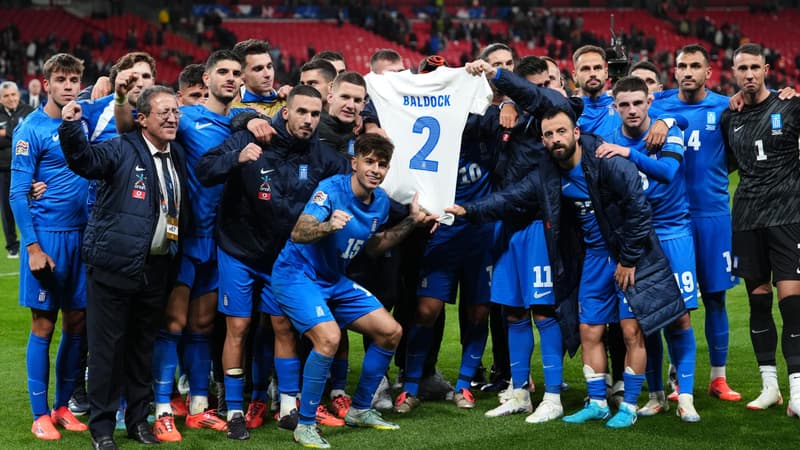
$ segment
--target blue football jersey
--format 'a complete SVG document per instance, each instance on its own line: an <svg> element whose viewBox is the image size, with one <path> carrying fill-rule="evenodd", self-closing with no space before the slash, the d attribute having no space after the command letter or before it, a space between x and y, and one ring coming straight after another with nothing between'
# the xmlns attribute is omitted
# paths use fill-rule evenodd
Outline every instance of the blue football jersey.
<svg viewBox="0 0 800 450"><path fill-rule="evenodd" d="M645 174L639 166L642 179L642 187L652 207L652 224L660 239L669 239L691 233L684 169L684 164L680 163L678 170L671 182L667 183L661 182ZM674 153L682 157L684 153L683 138L681 131L676 127L672 127L669 131L665 142L658 152L649 155L644 139L649 129L637 138L630 138L624 135L620 126L609 141L645 155L653 159L661 159L664 152ZM656 121L651 119L651 126Z"/></svg>
<svg viewBox="0 0 800 450"><path fill-rule="evenodd" d="M711 217L730 214L728 184L727 158L719 122L723 111L728 108L728 98L707 90L705 98L701 102L689 104L679 99L677 89L663 93L656 102L663 111L682 114L688 121L688 127L684 132L686 151L684 157L685 165L686 188L692 217Z"/></svg>
<svg viewBox="0 0 800 450"><path fill-rule="evenodd" d="M594 208L589 195L588 186L580 163L567 172L562 172L561 178L562 196L570 200L574 205L583 233L583 238L587 247L598 248L605 248L606 244L601 233L596 217Z"/></svg>
<svg viewBox="0 0 800 450"><path fill-rule="evenodd" d="M232 109L226 117L210 110L203 105L180 106L183 115L179 122L177 141L182 145L186 152L188 178L189 196L193 219L192 237L212 237L216 215L216 209L222 195L223 185L208 187L202 186L195 173L195 166L201 156L211 149L217 146L231 134L230 125L232 116L249 109Z"/></svg>
<svg viewBox="0 0 800 450"><path fill-rule="evenodd" d="M306 205L302 214L311 214L321 223L328 220L334 211L338 209L349 214L351 218L345 227L313 243L306 244L296 243L289 240L277 259L287 261L291 264L300 264L311 268L319 278L333 282L345 275L345 271L349 263L360 251L372 235L387 221L389 212L389 198L381 188L374 189L372 201L368 205L356 198L351 185L351 175L335 175L321 182Z"/></svg>
<svg viewBox="0 0 800 450"><path fill-rule="evenodd" d="M94 100L86 100L78 102L82 110L82 116L81 121L90 143L99 143L110 139L118 135L114 115L114 94Z"/></svg>
<svg viewBox="0 0 800 450"><path fill-rule="evenodd" d="M62 151L58 131L62 118L51 118L40 108L30 114L14 131L11 188L11 201L16 202L24 201L23 208L13 208L23 237L23 246L36 241L35 230L55 231L81 230L87 223L88 211L86 202L88 181L80 177L69 169ZM46 182L47 191L40 199L28 202L27 196L33 180ZM19 218L20 214L29 216Z"/></svg>
<svg viewBox="0 0 800 450"><path fill-rule="evenodd" d="M81 120L83 128L90 143L101 143L118 136L114 114L114 99L115 93L95 100L82 100L78 102L82 110L82 116ZM89 183L87 202L90 210L95 203L98 180L90 180ZM136 117L136 110L131 113Z"/></svg>
<svg viewBox="0 0 800 450"><path fill-rule="evenodd" d="M587 96L582 97L584 101L584 109L582 114L578 119L577 124L582 132L596 134L607 140L622 124L620 117L613 105L613 97L607 92L594 100Z"/></svg>
<svg viewBox="0 0 800 450"><path fill-rule="evenodd" d="M456 188L455 203L462 204L480 199L489 194L491 190L490 175L493 169L494 139L488 139L481 133L482 123L482 116L470 113L462 138L459 160L458 178Z"/></svg>
<svg viewBox="0 0 800 450"><path fill-rule="evenodd" d="M491 192L491 175L494 165L494 153L495 143L494 139L487 138L482 132L483 121L487 118L474 114L470 114L462 136L455 196L455 204L462 204L479 200ZM448 226L442 226L430 238L431 243L447 241L460 232L465 227L469 226L469 222L464 218L456 218L453 224ZM497 115L492 115L490 120L498 121Z"/></svg>

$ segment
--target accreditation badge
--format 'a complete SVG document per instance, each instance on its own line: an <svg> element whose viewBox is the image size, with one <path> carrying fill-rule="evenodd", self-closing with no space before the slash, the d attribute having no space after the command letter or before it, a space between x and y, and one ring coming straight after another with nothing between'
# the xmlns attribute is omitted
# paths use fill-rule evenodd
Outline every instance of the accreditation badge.
<svg viewBox="0 0 800 450"><path fill-rule="evenodd" d="M179 234L179 230L178 217L169 216L167 217L166 232L166 236L168 240L177 241Z"/></svg>

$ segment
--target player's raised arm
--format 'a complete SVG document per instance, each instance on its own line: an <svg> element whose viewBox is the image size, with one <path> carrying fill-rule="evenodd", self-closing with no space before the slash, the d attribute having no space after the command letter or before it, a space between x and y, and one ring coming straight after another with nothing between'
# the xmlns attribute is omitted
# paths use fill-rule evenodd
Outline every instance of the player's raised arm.
<svg viewBox="0 0 800 450"><path fill-rule="evenodd" d="M377 256L396 245L406 238L416 227L433 223L439 217L431 214L419 206L418 201L419 194L416 193L409 209L409 215L398 224L387 230L374 234L366 244L365 251L372 256Z"/></svg>
<svg viewBox="0 0 800 450"><path fill-rule="evenodd" d="M237 132L225 139L221 144L202 155L195 166L195 172L201 184L205 186L211 186L224 183L235 169L249 162L255 161L261 156L262 148L257 144L253 142L254 138L247 133Z"/></svg>
<svg viewBox="0 0 800 450"><path fill-rule="evenodd" d="M114 111L114 117L118 133L122 134L135 129L135 122L133 119L133 107L130 103L128 95L134 88L139 81L139 75L134 69L127 69L120 72L115 79L114 94L115 92L114 102L115 106Z"/></svg>
<svg viewBox="0 0 800 450"><path fill-rule="evenodd" d="M292 241L298 243L312 243L345 227L351 216L345 212L340 210L335 210L327 221L321 222L315 217L309 214L304 214L299 217L291 234Z"/></svg>
<svg viewBox="0 0 800 450"><path fill-rule="evenodd" d="M468 62L464 67L467 72L473 75L479 75L483 72L487 78L493 78L496 74L497 68L488 63L489 62L479 59L472 62Z"/></svg>
<svg viewBox="0 0 800 450"><path fill-rule="evenodd" d="M506 128L513 128L517 121L519 116L516 106L513 101L504 96L494 98L496 102L500 101L500 107L499 122L501 127ZM464 66L466 71L471 74L476 76L481 74L485 74L486 78L490 80L497 77L498 67L494 66L488 62L482 59L478 59L472 62L469 62Z"/></svg>

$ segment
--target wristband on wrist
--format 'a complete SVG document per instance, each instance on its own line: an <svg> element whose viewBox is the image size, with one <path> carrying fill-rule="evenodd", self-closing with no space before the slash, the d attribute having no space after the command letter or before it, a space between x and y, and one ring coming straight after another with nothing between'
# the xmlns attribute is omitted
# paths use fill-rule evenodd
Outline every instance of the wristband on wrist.
<svg viewBox="0 0 800 450"><path fill-rule="evenodd" d="M119 95L115 95L114 99L115 105L119 106L123 106L124 105L127 103L127 96L124 96L120 97Z"/></svg>
<svg viewBox="0 0 800 450"><path fill-rule="evenodd" d="M509 100L505 100L500 103L500 108L502 109L506 104L511 105L515 107L516 107L516 105L513 101Z"/></svg>
<svg viewBox="0 0 800 450"><path fill-rule="evenodd" d="M668 127L668 128L672 128L676 123L676 119L672 118L660 118L657 120L660 120L665 123Z"/></svg>

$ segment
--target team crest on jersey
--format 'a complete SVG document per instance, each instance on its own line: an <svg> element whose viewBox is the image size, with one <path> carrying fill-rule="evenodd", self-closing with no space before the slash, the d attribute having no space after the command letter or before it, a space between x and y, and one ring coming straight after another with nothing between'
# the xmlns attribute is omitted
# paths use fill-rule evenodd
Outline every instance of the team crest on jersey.
<svg viewBox="0 0 800 450"><path fill-rule="evenodd" d="M17 142L15 149L15 155L29 156L29 144L27 141L21 140Z"/></svg>
<svg viewBox="0 0 800 450"><path fill-rule="evenodd" d="M717 121L716 112L712 111L708 111L710 112L707 112L707 117L706 130L708 131L712 131L716 130Z"/></svg>
<svg viewBox="0 0 800 450"><path fill-rule="evenodd" d="M770 118L772 134L773 136L782 135L782 115L779 113L771 114Z"/></svg>
<svg viewBox="0 0 800 450"><path fill-rule="evenodd" d="M269 182L271 177L265 175L261 177L262 183L258 189L257 197L259 200L270 201L271 199L271 186Z"/></svg>
<svg viewBox="0 0 800 450"><path fill-rule="evenodd" d="M134 199L145 200L146 198L146 176L143 174L137 174L135 175L135 179L131 195Z"/></svg>
<svg viewBox="0 0 800 450"><path fill-rule="evenodd" d="M377 230L378 222L378 218L373 218L371 228L371 232L373 233Z"/></svg>
<svg viewBox="0 0 800 450"><path fill-rule="evenodd" d="M308 178L308 171L309 167L308 164L300 164L298 168L298 178L301 180L307 180Z"/></svg>
<svg viewBox="0 0 800 450"><path fill-rule="evenodd" d="M320 206L324 204L328 197L326 193L322 191L318 191L316 192L315 192L312 198L312 202Z"/></svg>
<svg viewBox="0 0 800 450"><path fill-rule="evenodd" d="M40 289L38 295L37 301L40 303L44 303L47 301L48 295L48 291L44 289Z"/></svg>

